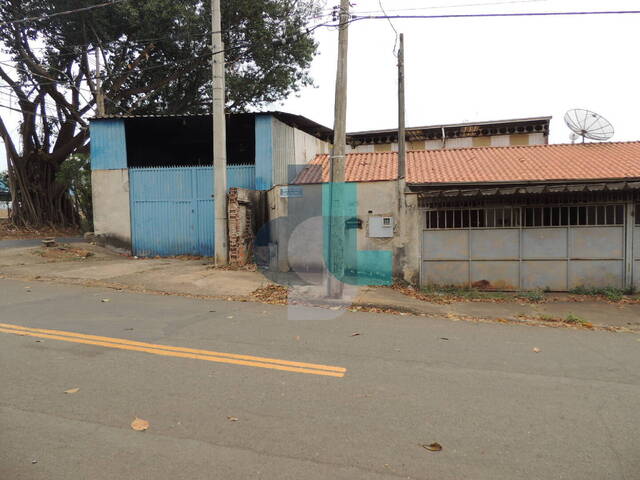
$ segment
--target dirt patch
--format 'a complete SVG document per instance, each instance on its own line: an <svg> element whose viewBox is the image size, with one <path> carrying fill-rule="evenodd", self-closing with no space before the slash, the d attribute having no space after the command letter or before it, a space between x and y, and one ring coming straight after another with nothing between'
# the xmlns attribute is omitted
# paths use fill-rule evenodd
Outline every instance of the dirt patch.
<svg viewBox="0 0 640 480"><path fill-rule="evenodd" d="M251 264L239 265L235 265L219 266L212 265L207 268L214 270L229 271L247 271L254 272L258 270L257 264Z"/></svg>
<svg viewBox="0 0 640 480"><path fill-rule="evenodd" d="M35 229L22 227L17 227L9 222L7 219L0 219L0 240L16 239L35 239L51 237L77 237L82 235L81 231L76 228L58 228L44 227L39 229Z"/></svg>
<svg viewBox="0 0 640 480"><path fill-rule="evenodd" d="M36 249L31 253L46 259L50 262L64 262L76 260L83 260L94 255L94 253L88 250L82 248L72 247L65 244L51 247L41 247Z"/></svg>
<svg viewBox="0 0 640 480"><path fill-rule="evenodd" d="M564 302L584 303L589 302L600 302L610 304L640 304L640 296L635 295L621 294L616 297L604 294L585 294L544 292L539 290L520 292L505 292L479 289L473 288L469 289L457 288L444 288L440 290L421 290L405 285L395 285L390 287L405 295L423 301L435 304L449 304L463 302L496 303L507 304L511 303L524 304L538 304Z"/></svg>

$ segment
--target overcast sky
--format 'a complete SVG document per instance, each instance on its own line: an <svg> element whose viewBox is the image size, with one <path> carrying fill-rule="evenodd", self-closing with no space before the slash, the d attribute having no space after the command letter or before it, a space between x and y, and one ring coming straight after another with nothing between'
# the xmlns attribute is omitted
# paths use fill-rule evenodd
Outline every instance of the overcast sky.
<svg viewBox="0 0 640 480"><path fill-rule="evenodd" d="M606 16L407 20L392 20L396 30L405 34L406 94L407 126L493 120L552 115L551 143L569 142L569 132L562 119L566 109L586 108L604 115L616 128L615 141L640 140L637 128L640 112L638 52L639 15ZM396 59L392 52L396 35L386 20L364 20L350 25L349 52L348 131L397 127ZM640 10L640 0L533 0L512 2L495 0L381 0L388 14L425 14L564 11ZM306 116L329 127L333 127L333 105L338 31L323 28L315 31L320 47L311 71L317 87L305 89L296 96L269 107ZM381 13L378 0L355 0L354 12ZM4 148L0 152L0 169L5 168ZM458 8L433 8L431 7L477 4ZM327 0L330 7L339 0Z"/></svg>

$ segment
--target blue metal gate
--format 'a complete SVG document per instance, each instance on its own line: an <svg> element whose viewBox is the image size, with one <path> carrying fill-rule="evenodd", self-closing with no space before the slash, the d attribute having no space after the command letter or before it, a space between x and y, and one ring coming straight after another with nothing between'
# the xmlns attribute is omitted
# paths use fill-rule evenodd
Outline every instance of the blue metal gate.
<svg viewBox="0 0 640 480"><path fill-rule="evenodd" d="M151 256L195 255L214 256L214 224L213 171L212 167L159 167L157 168L133 168L129 170L132 238L132 247L134 255L146 257ZM228 187L255 188L255 166L251 165L228 166L227 178Z"/></svg>

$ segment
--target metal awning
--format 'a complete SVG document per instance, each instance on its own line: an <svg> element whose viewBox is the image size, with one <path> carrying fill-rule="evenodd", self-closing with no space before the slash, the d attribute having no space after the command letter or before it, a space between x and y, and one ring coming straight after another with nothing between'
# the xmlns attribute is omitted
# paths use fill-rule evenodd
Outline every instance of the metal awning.
<svg viewBox="0 0 640 480"><path fill-rule="evenodd" d="M496 197L520 195L534 195L564 193L610 192L616 192L640 190L640 181L633 181L629 182L599 183L593 183L577 184L573 183L540 185L511 186L487 188L463 188L442 190L430 189L420 190L419 194L422 198L435 199L452 199L456 198L473 199L479 199L485 197Z"/></svg>

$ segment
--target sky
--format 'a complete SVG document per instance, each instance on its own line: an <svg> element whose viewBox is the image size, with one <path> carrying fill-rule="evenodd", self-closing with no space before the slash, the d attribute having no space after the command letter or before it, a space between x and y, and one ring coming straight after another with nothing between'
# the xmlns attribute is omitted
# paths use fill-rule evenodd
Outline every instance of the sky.
<svg viewBox="0 0 640 480"><path fill-rule="evenodd" d="M616 131L613 141L640 140L637 128L640 115L640 71L637 50L640 15L459 19L430 19L392 20L393 25L405 38L406 123L407 127L542 116L552 116L550 143L568 143L570 132L563 122L564 113L571 108L584 108L600 113L612 123ZM347 131L357 131L397 127L397 61L393 51L396 35L388 20L363 20L350 25L349 34ZM387 14L435 15L439 14L627 10L640 9L639 0L389 0L381 0ZM319 45L319 51L310 69L316 84L283 101L266 107L302 115L332 128L338 33L335 29L320 28L314 33ZM379 0L353 0L352 12L371 12L375 15L381 14ZM4 148L0 148L0 170L6 168ZM332 7L339 0L327 0L327 7Z"/></svg>

